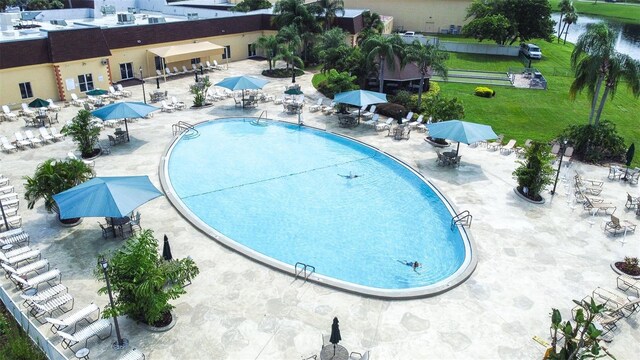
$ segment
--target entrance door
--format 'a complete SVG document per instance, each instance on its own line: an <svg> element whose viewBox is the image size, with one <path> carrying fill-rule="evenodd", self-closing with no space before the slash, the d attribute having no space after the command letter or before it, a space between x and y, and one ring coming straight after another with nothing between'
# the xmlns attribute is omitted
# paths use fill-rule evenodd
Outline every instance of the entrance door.
<svg viewBox="0 0 640 360"><path fill-rule="evenodd" d="M256 45L254 44L248 44L248 57L251 57L256 56Z"/></svg>
<svg viewBox="0 0 640 360"><path fill-rule="evenodd" d="M120 64L121 79L124 80L133 78L134 76L132 63L130 62L131 63L126 63Z"/></svg>

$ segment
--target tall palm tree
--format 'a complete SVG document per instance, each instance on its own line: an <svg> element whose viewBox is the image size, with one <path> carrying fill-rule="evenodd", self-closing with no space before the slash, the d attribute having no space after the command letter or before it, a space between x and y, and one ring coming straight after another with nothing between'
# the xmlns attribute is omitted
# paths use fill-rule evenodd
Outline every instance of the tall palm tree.
<svg viewBox="0 0 640 360"><path fill-rule="evenodd" d="M417 108L420 108L425 79L427 75L433 74L437 74L447 79L448 69L445 62L449 58L448 53L444 52L436 45L428 43L424 45L418 40L416 40L406 48L406 56L402 58L402 65L411 62L416 64L421 74L420 85L418 96Z"/></svg>
<svg viewBox="0 0 640 360"><path fill-rule="evenodd" d="M361 30L358 34L357 41L358 45L362 45L363 42L369 37L376 34L381 34L384 29L384 25L380 17L377 13L372 13L367 10L362 13L363 28Z"/></svg>
<svg viewBox="0 0 640 360"><path fill-rule="evenodd" d="M594 125L598 125L608 96L614 97L618 85L621 80L625 81L628 87L636 98L640 97L640 62L625 54L621 54L615 51L615 42L618 34L602 22L588 27L587 31L579 37L571 57L571 63L575 71L576 77L570 88L570 94L572 98L586 87L592 97L591 110L589 120L590 125L593 119ZM601 89L604 84L604 91L599 103L597 114L595 111Z"/></svg>
<svg viewBox="0 0 640 360"><path fill-rule="evenodd" d="M324 19L325 26L325 30L329 30L338 13L344 15L344 0L320 0L316 3L321 11L322 18Z"/></svg>
<svg viewBox="0 0 640 360"><path fill-rule="evenodd" d="M290 25L294 25L299 29L303 27L305 23L311 21L315 22L315 19L304 4L304 0L278 0L273 7L273 12L275 15L272 21L279 28Z"/></svg>
<svg viewBox="0 0 640 360"><path fill-rule="evenodd" d="M561 25L563 21L563 16L568 13L574 12L575 14L575 10L570 0L562 0L558 5L558 7L560 11L560 17L558 23L558 43L559 43L562 31L561 30Z"/></svg>
<svg viewBox="0 0 640 360"><path fill-rule="evenodd" d="M566 41L570 25L577 23L578 17L577 13L574 11L571 12L566 14L566 15L563 20L562 20L564 24L561 33L558 34L558 39L559 39L563 31L564 33L564 44L566 44Z"/></svg>
<svg viewBox="0 0 640 360"><path fill-rule="evenodd" d="M269 71L272 71L273 68L274 58L277 54L278 46L278 41L275 35L269 35L267 36L262 36L258 38L256 43L257 47L264 50L269 64Z"/></svg>
<svg viewBox="0 0 640 360"><path fill-rule="evenodd" d="M304 64L301 58L296 54L295 50L290 46L284 44L279 47L278 54L276 57L277 60L282 60L286 62L286 68L288 69L290 63L292 67L292 82L296 83L295 82L295 73L296 67L300 68L304 68Z"/></svg>
<svg viewBox="0 0 640 360"><path fill-rule="evenodd" d="M280 53L283 46L287 48L286 49L295 53L300 47L302 43L302 40L298 32L298 31L294 25L289 25L281 28L278 32L276 36L279 45L278 53ZM287 69L289 64L287 63Z"/></svg>
<svg viewBox="0 0 640 360"><path fill-rule="evenodd" d="M367 62L374 68L376 60L378 65L379 85L379 92L383 92L384 78L384 70L387 65L392 69L395 68L395 57L398 56L402 58L404 44L401 38L397 35L390 36L374 35L366 40L363 44L363 48L367 58Z"/></svg>

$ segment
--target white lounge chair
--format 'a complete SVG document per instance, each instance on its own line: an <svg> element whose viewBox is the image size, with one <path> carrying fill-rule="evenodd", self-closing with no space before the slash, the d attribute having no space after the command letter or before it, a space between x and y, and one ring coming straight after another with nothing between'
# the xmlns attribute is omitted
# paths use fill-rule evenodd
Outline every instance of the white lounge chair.
<svg viewBox="0 0 640 360"><path fill-rule="evenodd" d="M73 334L69 334L63 331L58 331L58 335L63 339L61 344L62 348L71 348L80 342L85 341L84 347L86 347L89 339L92 337L97 336L101 341L111 336L112 330L112 326L111 322L107 319L101 319L77 331ZM100 333L109 328L109 335L103 338L99 336L99 332Z"/></svg>
<svg viewBox="0 0 640 360"><path fill-rule="evenodd" d="M2 150L6 152L17 151L18 149L19 148L15 146L10 143L8 139L4 136L3 136L1 137L0 138L0 143L2 147Z"/></svg>
<svg viewBox="0 0 640 360"><path fill-rule="evenodd" d="M122 97L122 95L118 90L117 92L113 86L108 86L109 94L112 98L114 98L118 99Z"/></svg>
<svg viewBox="0 0 640 360"><path fill-rule="evenodd" d="M176 110L174 106L167 104L165 100L162 100L161 105L161 111L164 112L172 112Z"/></svg>
<svg viewBox="0 0 640 360"><path fill-rule="evenodd" d="M142 360L146 359L145 354L135 348L131 350L122 356L123 357L118 358L118 360Z"/></svg>
<svg viewBox="0 0 640 360"><path fill-rule="evenodd" d="M127 90L124 89L122 85L123 84L118 84L115 86L117 91L118 91L125 97L129 97L132 95L131 91Z"/></svg>
<svg viewBox="0 0 640 360"><path fill-rule="evenodd" d="M51 111L57 112L61 110L60 106L56 105L53 101L52 99L48 99L45 101L49 102L48 109Z"/></svg>
<svg viewBox="0 0 640 360"><path fill-rule="evenodd" d="M26 275L32 272L36 272L46 267L49 271L49 263L47 259L43 259L32 263L30 263L24 266L19 267L15 267L15 268L8 264L2 263L1 266L6 271L5 277L10 278L14 275L21 278Z"/></svg>
<svg viewBox="0 0 640 360"><path fill-rule="evenodd" d="M10 120L17 120L17 116L16 114L11 112L11 111L7 105L3 105L2 108L5 119Z"/></svg>
<svg viewBox="0 0 640 360"><path fill-rule="evenodd" d="M406 117L402 119L402 123L406 123L411 122L414 114L414 112L410 111L406 116Z"/></svg>
<svg viewBox="0 0 640 360"><path fill-rule="evenodd" d="M33 134L31 130L26 130L25 133L26 139L31 142L34 146L37 145L41 145L43 144L43 140L37 137Z"/></svg>
<svg viewBox="0 0 640 360"><path fill-rule="evenodd" d="M178 69L178 68L174 66L173 69L173 70L175 74L179 74L181 73ZM183 74L185 73L183 72L182 72Z"/></svg>
<svg viewBox="0 0 640 360"><path fill-rule="evenodd" d="M500 153L503 153L510 154L514 151L515 143L516 145L516 141L515 139L511 139L508 143L500 147Z"/></svg>
<svg viewBox="0 0 640 360"><path fill-rule="evenodd" d="M415 129L419 126L418 125L422 124L423 119L424 115L422 114L418 116L418 117L415 121L411 121L407 124L410 128L411 129Z"/></svg>
<svg viewBox="0 0 640 360"><path fill-rule="evenodd" d="M362 117L367 118L371 118L375 113L377 107L374 103L374 105L372 105L368 111L364 111L361 115Z"/></svg>
<svg viewBox="0 0 640 360"><path fill-rule="evenodd" d="M378 122L379 118L379 114L374 114L370 120L367 120L362 123L368 126L375 127Z"/></svg>
<svg viewBox="0 0 640 360"><path fill-rule="evenodd" d="M348 360L369 360L370 358L370 351L367 351L363 353L353 352L351 352L349 356Z"/></svg>
<svg viewBox="0 0 640 360"><path fill-rule="evenodd" d="M165 70L165 72L167 76L171 76L176 75L172 73L168 67L166 67Z"/></svg>
<svg viewBox="0 0 640 360"><path fill-rule="evenodd" d="M9 216L11 217L6 217L6 222L13 228L21 227L22 225L22 220L21 216ZM4 221L1 221L0 222L0 229L4 227ZM2 218L3 217L0 217L0 221Z"/></svg>
<svg viewBox="0 0 640 360"><path fill-rule="evenodd" d="M29 312L33 316L42 324L45 323L38 318L44 315L51 315L54 311L59 310L65 312L69 311L73 309L74 303L74 299L72 295L68 293L66 293L60 296L51 298L47 301L42 303L33 303ZM70 301L72 305L65 309L65 305L69 303Z"/></svg>
<svg viewBox="0 0 640 360"><path fill-rule="evenodd" d="M31 288L35 288L37 289L39 285L46 282L52 286L56 286L50 282L57 279L59 284L61 280L61 274L58 269L54 269L25 280L25 279L15 274L11 275L11 280L24 290Z"/></svg>
<svg viewBox="0 0 640 360"><path fill-rule="evenodd" d="M184 64L182 67L182 73L184 74L188 74L190 71Z"/></svg>
<svg viewBox="0 0 640 360"><path fill-rule="evenodd" d="M183 102L178 101L176 97L174 96L173 95L171 99L172 101L172 105L175 109L180 110L182 110L186 108L186 104Z"/></svg>
<svg viewBox="0 0 640 360"><path fill-rule="evenodd" d="M92 303L91 304L73 313L60 318L56 318L46 317L45 321L52 324L51 329L53 333L71 326L74 326L74 333L77 326L78 321L85 320L89 325L95 321L89 321L88 317L96 311L98 319L100 315L100 308L96 304Z"/></svg>
<svg viewBox="0 0 640 360"><path fill-rule="evenodd" d="M22 108L22 112L23 116L25 116L33 118L36 116L36 112L35 112L29 108L27 104L23 103L21 104Z"/></svg>
<svg viewBox="0 0 640 360"><path fill-rule="evenodd" d="M335 110L335 106L336 104L333 100L328 106L324 106L322 107L322 111L325 115L329 115L333 113Z"/></svg>
<svg viewBox="0 0 640 360"><path fill-rule="evenodd" d="M18 131L19 132L15 132L14 135L16 139L15 143L18 147L33 146L33 144L29 141L25 139L22 133Z"/></svg>
<svg viewBox="0 0 640 360"><path fill-rule="evenodd" d="M33 295L27 295L23 293L19 295L24 300L22 305L28 308L31 307L36 303L42 303L46 302L57 295L62 293L66 293L68 290L66 286L62 284L59 284L47 289L39 292Z"/></svg>
<svg viewBox="0 0 640 360"><path fill-rule="evenodd" d="M23 228L18 228L9 230L0 233L0 247L9 244L16 244L24 242L28 245L30 238L28 233L24 232ZM4 199L2 199L4 205Z"/></svg>
<svg viewBox="0 0 640 360"><path fill-rule="evenodd" d="M85 102L85 100L83 99L79 99L77 95L74 93L71 94L72 104L75 106L82 106Z"/></svg>
<svg viewBox="0 0 640 360"><path fill-rule="evenodd" d="M12 185L8 185L0 187L0 194L6 194L14 192L14 186Z"/></svg>
<svg viewBox="0 0 640 360"><path fill-rule="evenodd" d="M67 154L67 158L69 159L76 160L80 160L84 162L87 165L92 168L95 166L95 160L87 160L78 158L73 152L68 152Z"/></svg>
<svg viewBox="0 0 640 360"><path fill-rule="evenodd" d="M163 77L164 75L161 71L161 70L156 69L156 73L158 77Z"/></svg>
<svg viewBox="0 0 640 360"><path fill-rule="evenodd" d="M53 137L50 135L45 127L41 127L38 129L40 136L40 138L45 142L54 141L54 137Z"/></svg>
<svg viewBox="0 0 640 360"><path fill-rule="evenodd" d="M57 129L57 128L52 126L49 129L50 132L52 137L56 140L60 140L65 138L65 135L60 133Z"/></svg>
<svg viewBox="0 0 640 360"><path fill-rule="evenodd" d="M208 61L205 62L206 68L208 70L213 70L215 69L213 65Z"/></svg>
<svg viewBox="0 0 640 360"><path fill-rule="evenodd" d="M213 65L216 70L224 70L224 67L218 64L217 60L213 60Z"/></svg>
<svg viewBox="0 0 640 360"><path fill-rule="evenodd" d="M322 109L322 104L323 100L322 98L318 98L316 104L309 106L309 110L310 112L314 112L318 111Z"/></svg>
<svg viewBox="0 0 640 360"><path fill-rule="evenodd" d="M383 123L378 122L375 126L375 130L378 131L389 130L394 120L393 118L389 118Z"/></svg>
<svg viewBox="0 0 640 360"><path fill-rule="evenodd" d="M635 292L636 293L636 297L640 296L640 280L637 280L627 275L623 274L617 277L617 287L621 290L626 291L631 290Z"/></svg>

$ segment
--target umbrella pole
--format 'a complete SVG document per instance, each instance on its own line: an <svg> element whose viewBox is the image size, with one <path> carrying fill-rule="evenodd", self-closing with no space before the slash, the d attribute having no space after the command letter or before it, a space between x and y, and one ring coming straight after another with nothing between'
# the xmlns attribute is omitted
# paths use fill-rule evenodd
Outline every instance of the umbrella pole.
<svg viewBox="0 0 640 360"><path fill-rule="evenodd" d="M129 142L130 141L129 136L127 121L126 117L125 119L124 117L125 129L127 136L127 142Z"/></svg>
<svg viewBox="0 0 640 360"><path fill-rule="evenodd" d="M458 142L456 153L456 156L458 156L459 150L460 142Z"/></svg>
<svg viewBox="0 0 640 360"><path fill-rule="evenodd" d="M242 91L242 107L244 110L245 106L244 93L244 88Z"/></svg>

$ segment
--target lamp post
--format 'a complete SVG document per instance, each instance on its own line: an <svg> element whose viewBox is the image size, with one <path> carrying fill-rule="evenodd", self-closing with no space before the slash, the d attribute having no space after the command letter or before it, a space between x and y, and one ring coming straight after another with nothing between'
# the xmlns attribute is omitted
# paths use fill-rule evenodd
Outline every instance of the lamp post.
<svg viewBox="0 0 640 360"><path fill-rule="evenodd" d="M140 74L140 78L142 82L143 100L145 104L147 104L146 99L145 85L144 87L145 81L143 75L143 70L141 66L140 66L139 70Z"/></svg>
<svg viewBox="0 0 640 360"><path fill-rule="evenodd" d="M120 331L117 319L117 316L114 315L113 318L114 323L116 332L117 340L112 345L113 350L120 350L126 348L128 345L128 340L121 337ZM110 304L111 308L114 309L114 304L108 275L107 271L108 267L108 263L102 255L99 260L99 263L103 271L107 287L107 291L109 296Z"/></svg>
<svg viewBox="0 0 640 360"><path fill-rule="evenodd" d="M560 142L560 148L558 153L560 157L557 171L553 189L550 193L552 194L550 195L555 195L556 189L557 184L564 154L567 142L567 140L565 140Z"/></svg>
<svg viewBox="0 0 640 360"><path fill-rule="evenodd" d="M6 231L10 230L6 215L4 209L1 199L0 200L0 211L4 222L5 230Z"/></svg>

